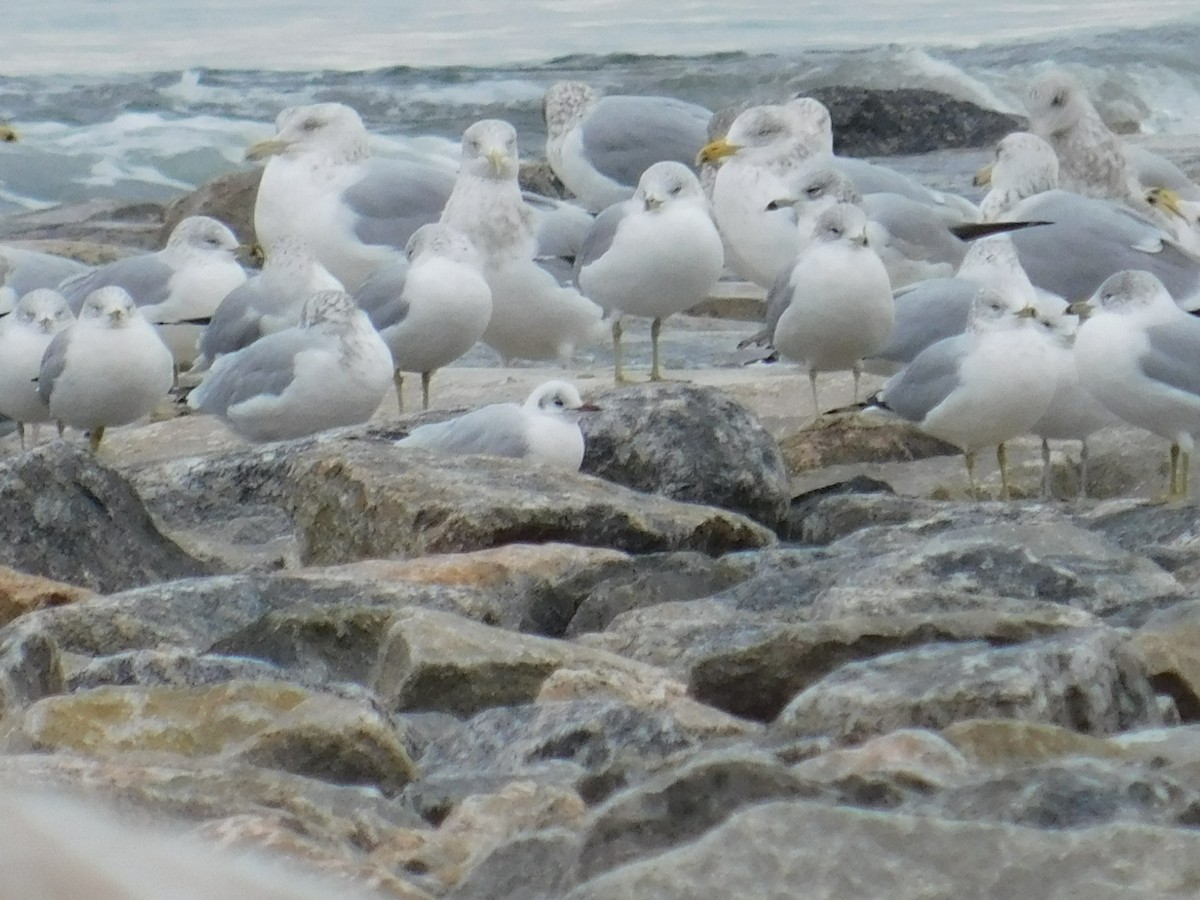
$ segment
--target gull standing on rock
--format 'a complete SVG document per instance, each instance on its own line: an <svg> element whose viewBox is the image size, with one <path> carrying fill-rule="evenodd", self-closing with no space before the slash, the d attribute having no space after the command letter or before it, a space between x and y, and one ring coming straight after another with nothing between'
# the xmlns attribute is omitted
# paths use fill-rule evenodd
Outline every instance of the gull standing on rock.
<svg viewBox="0 0 1200 900"><path fill-rule="evenodd" d="M71 324L75 319L62 295L50 289L37 289L26 294L19 300L13 313L0 319L0 415L15 420L22 448L25 448L25 425L52 421L51 414L37 387L42 358L53 337Z"/></svg>
<svg viewBox="0 0 1200 900"><path fill-rule="evenodd" d="M420 426L398 442L398 446L450 454L476 454L516 458L532 464L540 464L577 472L583 460L584 440L578 422L580 414L597 409L594 405L584 402L573 384L559 380L553 380L536 387L523 404L509 403L492 404L447 421Z"/></svg>
<svg viewBox="0 0 1200 900"><path fill-rule="evenodd" d="M923 431L955 445L963 451L971 494L975 496L974 462L977 450L996 445L1004 499L1010 496L1005 441L1029 432L1048 408L1057 382L1046 342L1031 327L1037 311L1031 305L1016 309L996 291L983 287L974 298L967 332L932 344L892 378L875 394L874 403L916 424Z"/></svg>
<svg viewBox="0 0 1200 900"><path fill-rule="evenodd" d="M393 264L375 273L355 293L355 300L373 322L391 352L394 366L394 383L399 409L403 411L402 381L404 372L420 372L423 409L429 408L432 373L462 356L483 337L492 314L491 292L481 272L481 257L466 236L445 224L433 223L418 228L407 245L407 260L402 264Z"/></svg>
<svg viewBox="0 0 1200 900"><path fill-rule="evenodd" d="M305 238L322 264L351 292L375 270L402 257L402 251L415 229L438 219L454 182L453 175L426 164L370 156L369 134L357 112L345 104L328 102L287 108L276 118L276 136L248 148L247 159L267 159L255 202L254 223L258 239L269 254L277 240L289 235Z"/></svg>
<svg viewBox="0 0 1200 900"><path fill-rule="evenodd" d="M707 130L712 114L708 109L669 97L604 95L580 81L563 81L550 86L543 100L543 114L547 128L546 156L550 166L569 191L594 213L631 197L642 173L656 162L669 160L692 165L707 140Z"/></svg>
<svg viewBox="0 0 1200 900"><path fill-rule="evenodd" d="M560 286L553 276L534 262L535 246L532 211L523 200L518 183L517 139L515 129L503 120L482 120L465 129L462 142L462 166L440 221L466 235L483 257L484 275L492 294L492 315L483 339L507 361L514 359L566 359L578 344L594 340L602 333L600 308L571 288Z"/></svg>
<svg viewBox="0 0 1200 900"><path fill-rule="evenodd" d="M782 356L798 361L807 368L813 397L814 415L821 416L817 390L818 371L852 370L854 374L856 400L863 358L878 352L886 343L894 322L894 305L888 275L882 262L868 244L866 232L867 220L861 209L849 204L837 204L818 216L810 245L779 278L768 299L768 327L772 335L772 343Z"/></svg>
<svg viewBox="0 0 1200 900"><path fill-rule="evenodd" d="M1072 304L1071 310L1085 317L1075 337L1075 360L1081 384L1104 406L1125 421L1171 441L1168 498L1188 496L1188 468L1196 434L1200 432L1200 320L1182 311L1155 275L1144 271L1123 271L1108 278L1091 299Z"/></svg>
<svg viewBox="0 0 1200 900"><path fill-rule="evenodd" d="M657 162L644 171L632 199L607 208L597 219L576 262L576 281L584 295L601 305L612 318L615 381L623 381L621 349L622 314L651 317L652 363L650 380L662 380L658 339L664 318L687 309L706 298L719 278L723 263L722 241L708 211L708 204L697 176L680 162Z"/></svg>
<svg viewBox="0 0 1200 900"><path fill-rule="evenodd" d="M384 341L350 296L342 291L320 291L306 300L299 325L265 336L242 350L219 357L199 386L187 398L191 408L220 417L236 434L250 441L275 441L306 436L326 429L363 423L377 410L392 380L392 358Z"/></svg>
<svg viewBox="0 0 1200 900"><path fill-rule="evenodd" d="M205 216L193 216L181 220L172 231L163 250L123 258L66 280L59 287L74 311L78 311L91 293L104 286L119 286L129 294L145 319L158 327L178 366L188 367L195 358L203 326L195 321L209 319L229 292L246 281L247 274L235 257L239 244L232 231L219 221Z"/></svg>
<svg viewBox="0 0 1200 900"><path fill-rule="evenodd" d="M342 285L316 258L306 240L289 236L275 242L266 257L261 271L234 289L222 300L202 334L199 345L200 355L193 366L193 371L204 371L221 355L239 350L263 336L298 324L304 303L312 294L322 290L342 290Z"/></svg>
<svg viewBox="0 0 1200 900"><path fill-rule="evenodd" d="M170 350L125 289L111 284L90 293L84 301L78 319L53 337L43 356L37 380L38 392L60 427L69 426L88 431L91 451L97 451L107 427L129 424L149 414L167 395L173 383L174 361Z"/></svg>

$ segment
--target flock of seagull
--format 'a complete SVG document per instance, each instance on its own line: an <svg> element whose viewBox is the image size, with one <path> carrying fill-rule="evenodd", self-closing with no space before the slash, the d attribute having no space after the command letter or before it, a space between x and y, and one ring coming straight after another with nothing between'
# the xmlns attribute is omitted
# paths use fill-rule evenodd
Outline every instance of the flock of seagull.
<svg viewBox="0 0 1200 900"><path fill-rule="evenodd" d="M342 103L286 108L275 120L276 135L249 148L247 158L265 161L253 216L265 264L251 275L237 262L238 240L226 225L202 215L180 221L163 249L93 268L45 254L0 246L0 414L24 426L46 422L86 431L95 450L107 429L146 417L185 370L199 381L186 402L250 441L280 440L367 420L392 388L403 410L403 375L420 374L423 406L429 408L432 374L483 341L503 359L567 360L576 348L612 335L615 379L623 382L622 316L651 318L652 381L663 377L658 344L664 321L708 297L725 270L767 289L766 321L755 341L806 370L819 415L818 374L841 371L867 371L891 376L865 405L890 411L962 449L973 494L976 452L997 446L1004 496L1010 491L1004 443L1026 433L1048 440L1081 440L1085 489L1088 436L1122 420L1171 442L1169 496L1186 496L1188 461L1200 423L1200 281L1200 188L1166 160L1124 143L1106 127L1080 86L1064 72L1050 70L1026 92L1031 131L1007 135L976 182L991 187L979 206L876 164L835 154L830 112L812 97L746 108L718 135L710 110L667 97L605 96L581 82L556 83L545 95L546 158L575 201L552 200L520 189L516 130L502 119L482 120L465 129L457 176L428 164L375 157L360 116ZM523 404L499 404L412 432L402 445L446 452L493 453L577 470L584 450L576 418L591 407L568 382L540 386Z"/></svg>

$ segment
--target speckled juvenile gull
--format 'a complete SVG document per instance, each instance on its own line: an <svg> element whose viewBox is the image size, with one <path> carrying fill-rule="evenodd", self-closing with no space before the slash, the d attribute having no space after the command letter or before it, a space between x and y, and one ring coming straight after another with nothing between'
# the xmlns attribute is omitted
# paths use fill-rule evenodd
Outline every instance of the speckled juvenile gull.
<svg viewBox="0 0 1200 900"><path fill-rule="evenodd" d="M314 293L324 290L342 290L342 285L316 258L308 244L303 239L290 236L277 240L266 257L262 269L229 292L216 309L200 337L199 354L192 371L204 371L221 355L239 350L263 336L298 324L305 301Z"/></svg>
<svg viewBox="0 0 1200 900"><path fill-rule="evenodd" d="M705 144L712 112L700 106L664 96L604 95L581 81L563 81L550 86L543 100L543 112L547 128L546 157L557 176L579 201L595 213L631 197L642 173L657 161L671 160L693 166L697 154Z"/></svg>
<svg viewBox="0 0 1200 900"><path fill-rule="evenodd" d="M390 265L372 275L355 293L355 300L373 322L391 352L394 368L394 381L399 409L403 410L402 380L404 371L421 374L423 408L429 409L430 385L433 373L466 353L484 335L492 313L491 292L482 273L480 255L466 236L445 224L432 223L419 228L410 239L405 263Z"/></svg>
<svg viewBox="0 0 1200 900"><path fill-rule="evenodd" d="M29 292L19 300L13 313L0 319L0 415L16 421L22 447L25 446L25 425L52 421L50 411L38 390L37 381L44 353L55 335L70 325L74 317L62 295L50 289L43 288Z"/></svg>
<svg viewBox="0 0 1200 900"><path fill-rule="evenodd" d="M763 105L744 110L733 121L725 137L706 144L696 159L701 164L720 164L713 183L712 214L725 243L727 264L743 277L770 289L779 272L794 259L796 248L796 229L793 211L772 204L789 194L789 178L815 154L825 150L825 128L820 121L824 107L802 106L798 102L787 105Z"/></svg>
<svg viewBox="0 0 1200 900"><path fill-rule="evenodd" d="M239 245L232 231L218 220L204 216L191 216L176 224L163 250L126 257L65 280L59 287L74 311L79 310L87 296L101 287L113 285L121 287L131 296L146 320L158 326L178 365L189 365L195 359L203 325L195 322L210 318L227 294L247 280L246 272L234 257Z"/></svg>
<svg viewBox="0 0 1200 900"><path fill-rule="evenodd" d="M536 244L532 226L532 212L522 198L517 180L519 169L515 128L501 120L483 120L468 127L463 134L461 168L440 221L466 235L482 256L484 275L492 294L492 315L483 339L505 359L566 359L578 344L593 341L602 334L601 309L572 288L560 286L554 276L535 263Z"/></svg>
<svg viewBox="0 0 1200 900"><path fill-rule="evenodd" d="M1003 449L1004 442L1030 431L1047 409L1055 388L1054 371L1046 342L1033 331L1033 306L1014 310L1006 299L986 287L975 296L968 328L963 334L938 341L919 354L913 362L890 379L875 396L876 403L910 421L929 434L958 446L963 451L972 495L975 491L974 470L975 453L984 447L997 446L1004 494L1009 494L1008 475Z"/></svg>
<svg viewBox="0 0 1200 900"><path fill-rule="evenodd" d="M392 381L392 360L386 344L350 296L342 291L320 291L305 301L300 325L270 334L241 350L218 358L199 386L187 398L191 408L218 416L238 435L250 441L270 441L301 437L331 428L363 423L376 411Z"/></svg>
<svg viewBox="0 0 1200 900"><path fill-rule="evenodd" d="M9 246L0 246L0 317L11 312L20 297L34 290L46 288L54 289L66 278L87 271L89 267L79 262L56 255Z"/></svg>
<svg viewBox="0 0 1200 900"><path fill-rule="evenodd" d="M122 287L110 285L91 292L84 301L78 319L53 337L41 361L37 383L39 394L48 407L51 417L60 424L88 431L91 450L97 450L107 427L129 424L149 414L168 393L173 381L173 356L153 325L147 321L127 291Z"/></svg>
<svg viewBox="0 0 1200 900"><path fill-rule="evenodd" d="M1200 320L1182 311L1155 275L1145 271L1123 271L1108 278L1089 301L1071 306L1086 315L1075 336L1075 359L1081 384L1120 419L1172 441L1169 496L1185 496L1188 492L1188 463L1200 425Z"/></svg>
<svg viewBox="0 0 1200 900"><path fill-rule="evenodd" d="M585 443L578 422L579 415L596 407L583 402L576 388L566 381L553 380L536 387L523 404L503 403L489 405L444 422L421 426L397 442L398 446L451 454L476 454L517 458L529 463L577 471L582 461Z"/></svg>
<svg viewBox="0 0 1200 900"><path fill-rule="evenodd" d="M1049 303L1044 300L1038 303L1037 324L1048 344L1055 380L1055 389L1049 405L1039 421L1031 428L1031 432L1042 439L1043 470L1041 492L1043 499L1051 495L1050 440L1079 441L1081 466L1079 496L1087 496L1089 452L1088 440L1095 432L1118 423L1119 419L1081 384L1074 353L1074 342L1079 322L1077 317L1066 312L1066 303Z"/></svg>
<svg viewBox="0 0 1200 900"><path fill-rule="evenodd" d="M772 343L783 357L798 361L807 369L813 396L814 415L821 415L817 391L817 374L824 371L853 370L856 401L862 359L882 349L893 325L894 308L888 276L882 262L868 245L866 232L867 222L862 210L850 204L838 204L826 210L817 220L811 242L795 261L789 272L782 273L768 300L768 327L772 332Z"/></svg>
<svg viewBox="0 0 1200 900"><path fill-rule="evenodd" d="M1009 221L1030 220L1050 223L1012 233L1012 240L1027 275L1036 287L1073 301L1090 296L1108 276L1126 269L1143 269L1153 272L1181 305L1190 310L1200 305L1200 260L1178 246L1159 225L1118 203L1054 188L1054 167L1059 164L1046 151L1045 144L1033 135L1009 136L1000 142L995 162L978 175L980 181L990 181L993 188L982 204L990 216Z"/></svg>
<svg viewBox="0 0 1200 900"><path fill-rule="evenodd" d="M328 102L288 108L277 116L275 137L252 146L246 154L253 159L268 158L256 199L254 217L258 238L268 252L277 240L289 234L307 240L319 260L351 291L376 269L401 257L408 239L418 226L437 220L453 186L453 174L426 164L370 156L369 135L356 111L341 103Z"/></svg>
<svg viewBox="0 0 1200 900"><path fill-rule="evenodd" d="M601 305L612 320L615 379L623 381L621 349L622 314L651 317L652 361L650 380L662 379L658 336L664 319L689 308L707 297L720 275L723 263L722 241L709 213L707 200L696 175L682 163L667 161L653 164L642 175L632 199L609 207L598 218L576 262L577 282L584 295Z"/></svg>

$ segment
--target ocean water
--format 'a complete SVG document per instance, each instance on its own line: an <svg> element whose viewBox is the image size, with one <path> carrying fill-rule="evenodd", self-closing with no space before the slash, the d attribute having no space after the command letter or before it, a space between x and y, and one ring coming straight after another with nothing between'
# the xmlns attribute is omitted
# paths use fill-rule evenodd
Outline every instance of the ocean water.
<svg viewBox="0 0 1200 900"><path fill-rule="evenodd" d="M556 79L581 78L611 92L670 94L715 108L752 101L771 102L829 84L932 88L994 108L1018 112L1024 84L1045 66L1064 65L1079 76L1107 117L1186 142L1200 132L1200 16L1194 0L1136 4L1111 0L1048 3L1006 0L970 8L948 0L720 4L706 0L653 4L631 0L520 0L501 4L479 0L407 3L390 0L346 0L335 5L308 0L165 2L161 0L62 0L51 4L13 4L6 12L5 52L0 57L0 115L17 122L23 141L0 147L0 213L96 198L160 202L241 165L245 146L269 134L275 114L286 105L325 100L345 101L359 110L377 137L375 152L437 159L453 167L462 128L481 117L504 116L517 126L525 155L541 155L544 138L540 116L541 93Z"/></svg>

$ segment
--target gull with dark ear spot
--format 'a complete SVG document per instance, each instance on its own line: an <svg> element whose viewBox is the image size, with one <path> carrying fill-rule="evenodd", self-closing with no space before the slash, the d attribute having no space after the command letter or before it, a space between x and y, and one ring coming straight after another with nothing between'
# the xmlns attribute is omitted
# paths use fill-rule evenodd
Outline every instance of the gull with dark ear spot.
<svg viewBox="0 0 1200 900"><path fill-rule="evenodd" d="M391 351L394 367L394 384L400 411L404 409L402 387L404 371L421 373L422 408L429 409L432 373L462 356L483 337L492 314L491 292L481 272L481 257L466 236L445 224L432 223L419 228L410 239L407 249L408 259L403 265L394 264L376 272L355 293L356 302L366 312Z"/></svg>
<svg viewBox="0 0 1200 900"><path fill-rule="evenodd" d="M238 435L249 441L270 441L302 437L331 428L363 423L377 410L392 380L392 361L387 346L352 298L342 291L322 291L311 295L305 304L299 326L269 334L241 350L219 357L198 387L187 398L191 408L218 416Z"/></svg>
<svg viewBox="0 0 1200 900"><path fill-rule="evenodd" d="M53 337L42 358L37 381L38 392L60 427L68 426L88 431L91 451L97 451L107 427L129 424L149 414L167 395L173 381L173 358L155 328L146 320L125 289L111 284L93 292L85 299L78 319Z"/></svg>
<svg viewBox="0 0 1200 900"><path fill-rule="evenodd" d="M234 256L240 245L231 230L221 222L207 216L192 216L182 220L173 229L163 250L123 258L63 281L59 289L77 312L91 293L104 286L120 286L130 295L146 320L157 326L179 366L187 367L195 359L203 325L195 320L207 321L230 291L244 283L248 275Z"/></svg>
<svg viewBox="0 0 1200 900"><path fill-rule="evenodd" d="M618 383L623 380L621 349L622 314L651 317L652 350L651 380L662 380L659 340L663 320L704 300L717 282L723 263L722 242L708 211L708 205L698 178L683 164L669 161L652 164L641 176L633 199L612 206L599 216L576 261L576 280L583 294L603 307L612 320L614 376Z"/></svg>
<svg viewBox="0 0 1200 900"><path fill-rule="evenodd" d="M1088 301L1072 304L1071 310L1085 316L1075 338L1074 354L1080 382L1099 402L1123 420L1171 441L1168 498L1182 498L1188 495L1188 473L1190 457L1200 425L1200 320L1181 311L1161 282L1150 272L1131 270L1111 275Z"/></svg>
<svg viewBox="0 0 1200 900"><path fill-rule="evenodd" d="M30 292L21 298L12 314L0 319L0 415L16 421L22 449L25 447L25 423L35 424L34 441L38 423L52 421L51 414L37 387L42 358L53 337L70 325L74 318L63 297L51 289L39 289Z"/></svg>
<svg viewBox="0 0 1200 900"><path fill-rule="evenodd" d="M401 447L451 454L475 454L516 458L529 463L576 471L583 461L584 441L578 422L579 415L598 408L581 400L577 389L568 382L554 379L534 389L523 404L509 403L492 404L443 422L420 426L396 444Z"/></svg>
<svg viewBox="0 0 1200 900"><path fill-rule="evenodd" d="M553 84L544 95L543 112L547 128L546 157L556 175L578 200L595 213L632 196L641 174L655 163L668 160L691 165L706 142L711 110L669 97L606 95L579 81L566 81Z"/></svg>

